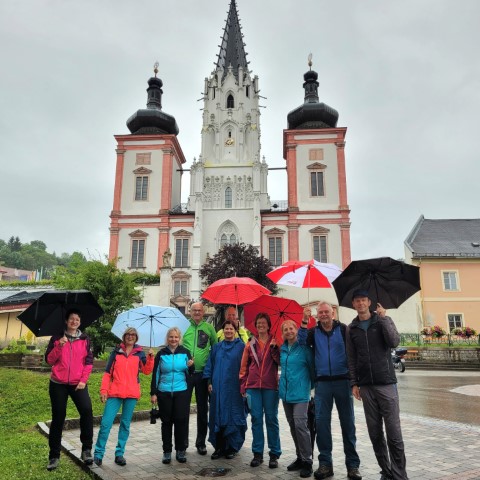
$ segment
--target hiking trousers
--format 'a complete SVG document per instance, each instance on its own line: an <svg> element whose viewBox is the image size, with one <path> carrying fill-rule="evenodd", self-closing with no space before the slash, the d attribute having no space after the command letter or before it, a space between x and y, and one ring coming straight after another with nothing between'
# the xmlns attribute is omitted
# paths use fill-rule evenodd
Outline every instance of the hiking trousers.
<svg viewBox="0 0 480 480"><path fill-rule="evenodd" d="M365 385L360 387L360 393L365 414L369 435L378 463L384 474L389 475L395 480L408 480L406 469L406 460L400 422L399 405L399 398L396 384L390 384L388 385ZM385 425L386 441L383 429L383 425Z"/></svg>

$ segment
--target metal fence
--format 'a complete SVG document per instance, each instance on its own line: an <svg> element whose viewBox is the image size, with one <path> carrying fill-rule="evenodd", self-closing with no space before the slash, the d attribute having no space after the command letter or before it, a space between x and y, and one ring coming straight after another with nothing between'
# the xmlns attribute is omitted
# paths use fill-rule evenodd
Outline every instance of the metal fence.
<svg viewBox="0 0 480 480"><path fill-rule="evenodd" d="M466 337L450 334L445 335L440 337L428 336L412 333L400 333L400 345L406 346L410 345L421 346L434 346L438 345L457 346L480 346L480 335Z"/></svg>

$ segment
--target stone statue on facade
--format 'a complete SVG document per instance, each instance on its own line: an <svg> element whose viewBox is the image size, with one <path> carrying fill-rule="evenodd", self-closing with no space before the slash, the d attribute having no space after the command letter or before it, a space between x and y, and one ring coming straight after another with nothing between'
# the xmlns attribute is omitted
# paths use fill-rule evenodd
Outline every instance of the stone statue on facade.
<svg viewBox="0 0 480 480"><path fill-rule="evenodd" d="M162 256L163 263L163 267L161 268L171 268L171 259L172 255L168 246L167 249Z"/></svg>

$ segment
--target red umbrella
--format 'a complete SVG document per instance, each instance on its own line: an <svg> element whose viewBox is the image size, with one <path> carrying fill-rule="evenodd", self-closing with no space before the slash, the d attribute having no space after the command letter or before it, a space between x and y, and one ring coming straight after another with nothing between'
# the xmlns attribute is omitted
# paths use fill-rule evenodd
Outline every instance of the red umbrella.
<svg viewBox="0 0 480 480"><path fill-rule="evenodd" d="M241 305L252 301L262 295L272 293L267 289L252 279L245 277L232 277L230 278L222 279L215 282L210 285L201 296L203 298L215 304L228 304Z"/></svg>
<svg viewBox="0 0 480 480"><path fill-rule="evenodd" d="M283 343L281 328L282 323L286 320L293 320L299 327L303 317L303 309L296 301L285 298L266 295L263 295L244 307L245 326L252 334L257 335L257 330L254 323L257 313L268 313L272 324L270 332L276 339L279 346Z"/></svg>

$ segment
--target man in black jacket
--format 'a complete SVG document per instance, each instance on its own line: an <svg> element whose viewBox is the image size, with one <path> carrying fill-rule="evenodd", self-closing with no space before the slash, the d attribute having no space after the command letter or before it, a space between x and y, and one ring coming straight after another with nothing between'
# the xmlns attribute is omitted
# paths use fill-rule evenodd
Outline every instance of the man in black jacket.
<svg viewBox="0 0 480 480"><path fill-rule="evenodd" d="M362 400L369 434L378 463L382 471L380 480L408 480L405 455L399 415L399 401L397 387L397 382L391 357L391 349L398 345L400 337L391 318L387 316L384 308L378 303L376 312L370 311L371 301L368 297L368 291L358 290L353 293L352 304L358 315L348 327L346 336L349 370L353 396L358 400ZM386 442L383 429L385 423Z"/></svg>

